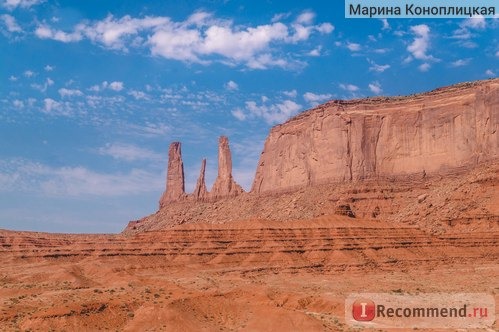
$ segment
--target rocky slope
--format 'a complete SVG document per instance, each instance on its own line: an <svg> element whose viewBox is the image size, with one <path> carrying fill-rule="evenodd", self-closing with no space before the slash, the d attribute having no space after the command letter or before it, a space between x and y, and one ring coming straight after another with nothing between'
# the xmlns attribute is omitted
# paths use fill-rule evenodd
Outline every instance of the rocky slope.
<svg viewBox="0 0 499 332"><path fill-rule="evenodd" d="M251 192L258 194L292 190L316 184L374 179L404 178L413 175L423 177L430 174L441 174L462 167L470 169L484 162L497 159L499 155L499 79L466 83L440 89L427 93L405 97L364 99L348 101L332 101L306 112L271 130L260 158Z"/></svg>

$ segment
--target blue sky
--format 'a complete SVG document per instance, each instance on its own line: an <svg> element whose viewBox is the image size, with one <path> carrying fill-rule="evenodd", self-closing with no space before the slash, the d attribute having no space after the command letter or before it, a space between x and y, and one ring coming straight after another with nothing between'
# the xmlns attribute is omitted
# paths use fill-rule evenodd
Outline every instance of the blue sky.
<svg viewBox="0 0 499 332"><path fill-rule="evenodd" d="M202 158L207 157L207 183L209 189L216 175L217 139L221 134L229 136L236 180L249 190L264 140L270 128L296 114L331 99L348 99L379 95L391 96L417 93L460 82L496 77L499 73L499 39L497 19L345 19L343 1L124 1L80 1L0 0L0 228L60 232L118 232L131 220L153 213L164 187L168 145L173 140L181 140L188 191L194 186Z"/></svg>

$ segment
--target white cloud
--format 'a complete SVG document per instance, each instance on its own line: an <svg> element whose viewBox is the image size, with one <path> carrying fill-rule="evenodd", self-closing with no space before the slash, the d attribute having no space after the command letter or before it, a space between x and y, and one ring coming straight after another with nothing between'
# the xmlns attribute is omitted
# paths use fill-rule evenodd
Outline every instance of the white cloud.
<svg viewBox="0 0 499 332"><path fill-rule="evenodd" d="M283 94L288 97L291 98L296 98L297 94L297 90L295 89L288 91L283 91Z"/></svg>
<svg viewBox="0 0 499 332"><path fill-rule="evenodd" d="M145 93L143 91L135 90L131 90L127 93L132 96L137 100L148 100L149 98L149 96Z"/></svg>
<svg viewBox="0 0 499 332"><path fill-rule="evenodd" d="M124 85L123 82L118 81L114 81L110 83L109 82L108 88L114 91L116 91L118 92L124 89Z"/></svg>
<svg viewBox="0 0 499 332"><path fill-rule="evenodd" d="M23 108L24 106L24 102L20 100L17 99L13 101L13 106L17 108Z"/></svg>
<svg viewBox="0 0 499 332"><path fill-rule="evenodd" d="M18 80L19 79L15 76L11 75L9 78L9 82L10 81L14 82Z"/></svg>
<svg viewBox="0 0 499 332"><path fill-rule="evenodd" d="M478 15L464 20L460 25L463 28L482 29L486 28L486 22L485 18L481 15Z"/></svg>
<svg viewBox="0 0 499 332"><path fill-rule="evenodd" d="M246 119L246 115L245 115L244 111L239 108L237 108L231 111L231 112L234 117L241 121L244 121Z"/></svg>
<svg viewBox="0 0 499 332"><path fill-rule="evenodd" d="M99 92L101 89L99 85L94 85L89 88L87 89L90 91L95 92Z"/></svg>
<svg viewBox="0 0 499 332"><path fill-rule="evenodd" d="M3 7L9 10L13 10L17 8L17 7L24 8L28 8L30 7L44 2L46 0L5 0L1 3Z"/></svg>
<svg viewBox="0 0 499 332"><path fill-rule="evenodd" d="M232 81L230 81L225 84L225 88L230 91L233 91L238 90L239 87L237 83L231 80Z"/></svg>
<svg viewBox="0 0 499 332"><path fill-rule="evenodd" d="M47 64L44 68L45 71L50 72L54 70L54 66L48 65Z"/></svg>
<svg viewBox="0 0 499 332"><path fill-rule="evenodd" d="M247 101L245 104L247 110L251 116L264 119L270 125L284 122L292 116L298 113L302 106L290 100L285 100L279 103L268 105L264 104L260 105L253 101Z"/></svg>
<svg viewBox="0 0 499 332"><path fill-rule="evenodd" d="M82 96L83 94L80 90L76 89L70 89L62 88L58 90L59 95L60 93L61 98L77 96Z"/></svg>
<svg viewBox="0 0 499 332"><path fill-rule="evenodd" d="M465 59L459 59L451 63L451 66L454 67L460 67L465 66L469 64L471 60L472 59L469 58Z"/></svg>
<svg viewBox="0 0 499 332"><path fill-rule="evenodd" d="M324 34L328 34L334 31L334 27L332 24L328 23L323 23L321 24L316 26L315 29L319 32Z"/></svg>
<svg viewBox="0 0 499 332"><path fill-rule="evenodd" d="M319 45L318 47L310 51L308 54L310 56L316 57L321 55L322 46Z"/></svg>
<svg viewBox="0 0 499 332"><path fill-rule="evenodd" d="M35 83L31 84L31 87L35 89L40 91L40 92L44 93L47 91L48 87L52 86L54 83L53 79L47 78L43 84L39 84Z"/></svg>
<svg viewBox="0 0 499 332"><path fill-rule="evenodd" d="M372 92L377 95L381 94L382 92L383 91L379 82L375 81L376 82L371 82L368 86L371 92Z"/></svg>
<svg viewBox="0 0 499 332"><path fill-rule="evenodd" d="M485 75L491 77L495 77L495 73L490 69L489 69L485 71Z"/></svg>
<svg viewBox="0 0 499 332"><path fill-rule="evenodd" d="M431 67L432 66L428 63L424 63L422 64L417 68L422 72L427 72Z"/></svg>
<svg viewBox="0 0 499 332"><path fill-rule="evenodd" d="M390 26L387 19L381 19L382 25L383 23L382 30L389 30L390 28Z"/></svg>
<svg viewBox="0 0 499 332"><path fill-rule="evenodd" d="M115 143L111 144L109 143L97 150L100 155L109 156L118 160L122 160L130 162L135 161L161 161L164 159L162 155L153 151L136 146L137 145L119 143Z"/></svg>
<svg viewBox="0 0 499 332"><path fill-rule="evenodd" d="M44 25L38 27L35 31L35 35L41 39L51 39L62 42L66 43L79 41L83 38L81 30L78 30L72 33L68 33L61 31L54 30Z"/></svg>
<svg viewBox="0 0 499 332"><path fill-rule="evenodd" d="M406 48L412 55L415 59L424 60L428 60L433 59L431 55L426 55L429 47L430 37L430 28L424 24L420 24L422 25L411 26L411 30L415 36L413 42Z"/></svg>
<svg viewBox="0 0 499 332"><path fill-rule="evenodd" d="M317 106L320 103L331 99L332 98L332 94L315 94L311 92L306 92L303 96L304 100L306 101L313 106Z"/></svg>
<svg viewBox="0 0 499 332"><path fill-rule="evenodd" d="M499 58L499 52L498 50L495 54L496 57Z"/></svg>
<svg viewBox="0 0 499 332"><path fill-rule="evenodd" d="M110 83L106 81L104 81L99 85L94 85L87 89L93 92L98 92L102 90L109 89L118 92L124 89L124 83L120 81L114 81Z"/></svg>
<svg viewBox="0 0 499 332"><path fill-rule="evenodd" d="M30 70L26 70L24 73L24 76L28 78L31 78L35 76L36 74L36 73Z"/></svg>
<svg viewBox="0 0 499 332"><path fill-rule="evenodd" d="M315 17L315 13L310 11L305 11L297 17L296 21L297 23L302 24L308 25L312 24Z"/></svg>
<svg viewBox="0 0 499 332"><path fill-rule="evenodd" d="M453 31L453 34L451 38L455 39L460 40L459 44L463 47L468 48L474 48L479 46L475 43L468 40L473 38L475 34L471 30L482 30L486 28L486 21L483 16L479 15L479 16L472 17L464 20L459 24L459 28Z"/></svg>
<svg viewBox="0 0 499 332"><path fill-rule="evenodd" d="M7 31L14 33L18 33L22 32L22 30L20 26L17 23L14 17L10 15L6 14L0 16L4 24L7 29Z"/></svg>
<svg viewBox="0 0 499 332"><path fill-rule="evenodd" d="M204 12L196 12L183 22L174 22L168 17L153 17L133 18L128 15L116 20L111 14L103 20L92 23L81 23L75 26L72 32L66 32L52 29L44 24L38 27L35 32L38 37L44 39L53 39L63 42L75 42L86 38L107 48L114 49L119 49L126 52L129 48L146 47L150 49L151 54L169 59L207 64L213 61L219 61L228 65L243 64L254 69L265 69L269 67L293 68L292 64L298 62L289 60L292 55L283 56L279 50L279 44L295 43L307 40L314 32L324 34L332 33L334 27L327 22L313 26L314 12L304 12L292 23L288 25L277 21L267 24L255 26L246 26L236 25L231 21L214 18L211 14Z"/></svg>
<svg viewBox="0 0 499 332"><path fill-rule="evenodd" d="M361 45L357 43L352 43L348 42L346 46L350 51L355 52L360 51L361 47Z"/></svg>
<svg viewBox="0 0 499 332"><path fill-rule="evenodd" d="M44 98L44 108L43 112L49 114L54 114L59 113L62 109L62 104L50 98L46 98L45 100Z"/></svg>
<svg viewBox="0 0 499 332"><path fill-rule="evenodd" d="M285 19L289 18L291 15L291 13L287 12L289 13L282 13L276 14L272 17L271 22L274 23L282 20Z"/></svg>
<svg viewBox="0 0 499 332"><path fill-rule="evenodd" d="M351 92L355 92L359 90L358 86L351 84L339 84L340 88L347 91Z"/></svg>
<svg viewBox="0 0 499 332"><path fill-rule="evenodd" d="M373 71L376 72L381 73L390 68L390 65L386 64L387 65L379 65L377 64L373 61L369 59L366 60L372 65L369 67L369 71Z"/></svg>
<svg viewBox="0 0 499 332"><path fill-rule="evenodd" d="M384 54L392 50L388 48L376 48L378 49L374 49L373 52L379 54Z"/></svg>
<svg viewBox="0 0 499 332"><path fill-rule="evenodd" d="M111 15L109 15L103 20L98 22L91 26L88 26L82 29L90 40L100 43L109 48L116 49L126 49L124 38L135 35L139 32L146 29L155 29L161 26L169 24L170 22L169 18L161 17L149 17L147 16L141 19L133 18L127 15L117 20Z"/></svg>
<svg viewBox="0 0 499 332"><path fill-rule="evenodd" d="M230 59L237 60L244 60L248 61L257 57L259 53L266 50L272 41L284 41L288 34L288 28L283 24L278 22L270 25L264 25L240 31L234 31L232 27L216 26L209 27L205 32L205 37L199 47L200 53L209 54L218 54Z"/></svg>

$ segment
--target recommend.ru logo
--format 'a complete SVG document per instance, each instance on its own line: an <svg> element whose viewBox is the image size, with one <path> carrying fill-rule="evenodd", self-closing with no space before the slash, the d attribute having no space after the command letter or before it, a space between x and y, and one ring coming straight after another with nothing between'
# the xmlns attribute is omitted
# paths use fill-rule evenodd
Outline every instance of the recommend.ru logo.
<svg viewBox="0 0 499 332"><path fill-rule="evenodd" d="M408 294L373 293L349 294L345 302L345 319L347 324L358 327L387 328L490 328L495 323L495 301L492 295L481 293L436 293L412 295Z"/></svg>

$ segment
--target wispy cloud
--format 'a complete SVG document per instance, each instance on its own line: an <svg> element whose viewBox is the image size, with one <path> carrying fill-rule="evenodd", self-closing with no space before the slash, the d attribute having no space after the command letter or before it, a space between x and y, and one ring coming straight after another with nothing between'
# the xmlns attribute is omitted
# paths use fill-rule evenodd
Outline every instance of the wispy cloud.
<svg viewBox="0 0 499 332"><path fill-rule="evenodd" d="M418 66L419 71L423 72L427 72L431 67L432 66L428 63L424 63Z"/></svg>
<svg viewBox="0 0 499 332"><path fill-rule="evenodd" d="M7 9L8 10L13 10L17 8L28 8L41 3L45 2L45 0L3 0L1 4L1 6Z"/></svg>
<svg viewBox="0 0 499 332"><path fill-rule="evenodd" d="M239 89L239 87L237 83L231 80L232 81L228 81L225 85L225 88L230 91L234 91Z"/></svg>
<svg viewBox="0 0 499 332"><path fill-rule="evenodd" d="M284 100L280 102L273 103L269 103L269 99L265 97L266 98L262 98L262 105L254 101L246 101L244 110L240 108L237 108L232 111L233 116L240 120L244 120L248 118L261 118L270 125L283 122L295 115L301 110L302 106L291 100Z"/></svg>
<svg viewBox="0 0 499 332"><path fill-rule="evenodd" d="M381 19L382 25L382 30L390 30L390 26L388 20L386 19Z"/></svg>
<svg viewBox="0 0 499 332"><path fill-rule="evenodd" d="M124 83L120 81L114 81L110 83L108 81L104 81L99 85L94 85L89 88L90 91L97 92L107 89L112 90L118 92L124 89Z"/></svg>
<svg viewBox="0 0 499 332"><path fill-rule="evenodd" d="M55 196L71 196L75 197L90 196L119 196L158 191L164 186L163 179L159 174L140 169L132 169L127 172L105 173L97 172L82 166L68 167L53 167L45 164L24 160L0 161L0 192L29 192Z"/></svg>
<svg viewBox="0 0 499 332"><path fill-rule="evenodd" d="M489 77L494 77L496 76L494 72L495 71L490 70L492 69L488 69L485 71L485 75Z"/></svg>
<svg viewBox="0 0 499 332"><path fill-rule="evenodd" d="M361 49L361 45L357 43L354 43L348 42L346 46L350 51L355 52L360 51Z"/></svg>
<svg viewBox="0 0 499 332"><path fill-rule="evenodd" d="M357 92L359 89L359 87L355 85L351 84L346 84L342 83L338 85L340 86L340 88L346 91L353 92Z"/></svg>
<svg viewBox="0 0 499 332"><path fill-rule="evenodd" d="M381 94L382 92L383 91L380 83L376 81L372 82L368 85L368 86L371 92L377 95Z"/></svg>
<svg viewBox="0 0 499 332"><path fill-rule="evenodd" d="M369 59L366 60L370 63L369 71L373 71L379 73L381 73L390 68L390 65L386 64L387 65L381 65L377 64L373 61Z"/></svg>
<svg viewBox="0 0 499 332"><path fill-rule="evenodd" d="M470 58L465 58L467 59L459 59L450 63L451 67L460 67L465 66L469 64L471 60Z"/></svg>
<svg viewBox="0 0 499 332"><path fill-rule="evenodd" d="M37 74L33 71L31 70L27 70L25 71L24 71L23 75L28 78L31 78L35 76Z"/></svg>
<svg viewBox="0 0 499 332"><path fill-rule="evenodd" d="M77 89L70 89L62 88L58 90L59 95L60 93L61 98L77 96L83 96L83 92Z"/></svg>
<svg viewBox="0 0 499 332"><path fill-rule="evenodd" d="M310 92L306 92L303 96L304 100L310 104L312 106L316 106L320 103L331 99L333 95L331 94L317 94Z"/></svg>
<svg viewBox="0 0 499 332"><path fill-rule="evenodd" d="M476 43L472 41L472 38L476 36L476 31L485 29L487 25L484 16L476 16L464 20L459 24L459 28L453 31L451 38L458 40L458 45L465 48L475 48L479 46Z"/></svg>
<svg viewBox="0 0 499 332"><path fill-rule="evenodd" d="M1 15L0 18L5 26L8 32L15 33L19 33L23 32L22 28L19 26L15 18L12 16L8 14L3 14L5 15Z"/></svg>
<svg viewBox="0 0 499 332"><path fill-rule="evenodd" d="M97 152L101 155L108 156L118 160L123 160L128 162L139 161L161 161L165 158L160 154L155 152L132 144L120 143L109 143L104 146L99 148Z"/></svg>

